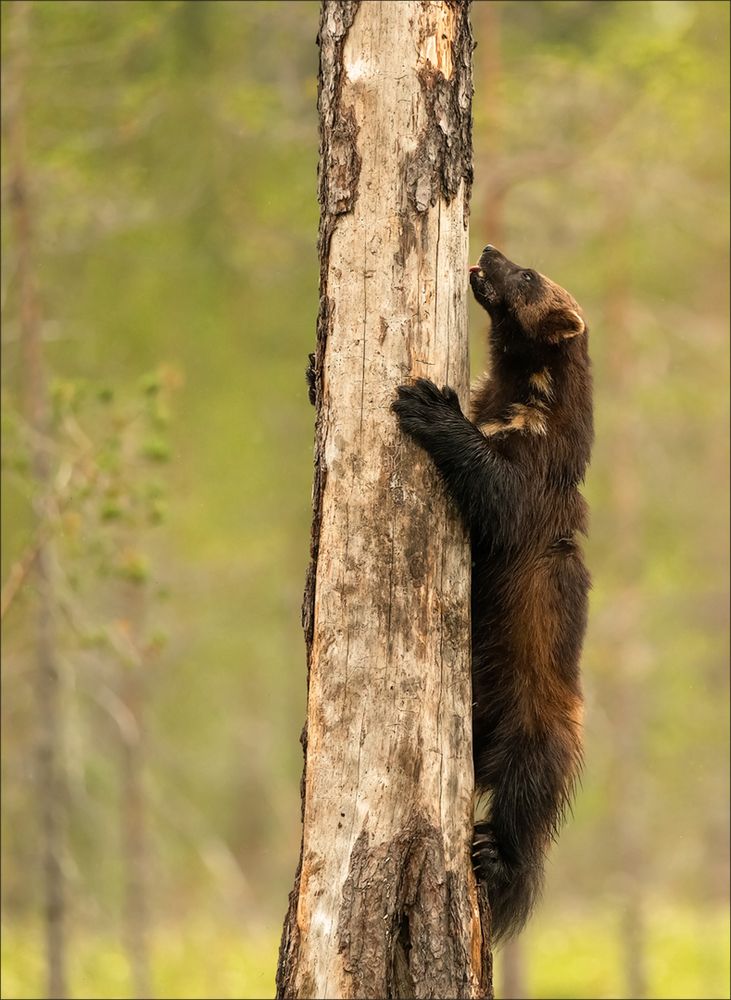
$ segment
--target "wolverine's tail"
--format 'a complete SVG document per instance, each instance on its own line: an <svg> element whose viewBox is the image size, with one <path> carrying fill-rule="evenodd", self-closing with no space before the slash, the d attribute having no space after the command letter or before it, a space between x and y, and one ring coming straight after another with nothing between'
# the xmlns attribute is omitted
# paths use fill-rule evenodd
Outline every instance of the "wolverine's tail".
<svg viewBox="0 0 731 1000"><path fill-rule="evenodd" d="M476 824L473 848L473 862L477 880L486 886L491 913L491 934L493 943L518 933L526 923L535 904L541 893L543 884L543 852L536 850L525 854L518 860L511 862L500 854L491 823Z"/></svg>

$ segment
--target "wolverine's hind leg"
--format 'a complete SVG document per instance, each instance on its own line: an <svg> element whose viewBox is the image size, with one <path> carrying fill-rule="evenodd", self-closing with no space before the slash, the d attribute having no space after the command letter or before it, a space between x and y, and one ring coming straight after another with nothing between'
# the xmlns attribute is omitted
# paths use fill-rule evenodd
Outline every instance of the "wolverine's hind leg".
<svg viewBox="0 0 731 1000"><path fill-rule="evenodd" d="M486 883L492 912L494 935L496 939L522 929L542 888L544 856L551 840L560 826L566 809L570 803L574 784L579 772L581 756L579 737L571 719L549 728L529 733L517 730L497 741L476 760L476 779L480 788L489 788L491 792L489 822L476 825L473 855L477 877Z"/></svg>

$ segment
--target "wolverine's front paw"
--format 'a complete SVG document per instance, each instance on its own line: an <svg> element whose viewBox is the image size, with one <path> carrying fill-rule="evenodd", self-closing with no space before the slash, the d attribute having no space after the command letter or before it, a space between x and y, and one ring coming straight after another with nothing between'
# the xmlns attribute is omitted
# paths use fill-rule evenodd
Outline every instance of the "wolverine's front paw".
<svg viewBox="0 0 731 1000"><path fill-rule="evenodd" d="M420 378L411 384L399 386L397 391L398 397L392 404L392 408L397 415L402 431L423 444L431 435L456 413L462 414L456 391L445 385L441 390L429 380Z"/></svg>

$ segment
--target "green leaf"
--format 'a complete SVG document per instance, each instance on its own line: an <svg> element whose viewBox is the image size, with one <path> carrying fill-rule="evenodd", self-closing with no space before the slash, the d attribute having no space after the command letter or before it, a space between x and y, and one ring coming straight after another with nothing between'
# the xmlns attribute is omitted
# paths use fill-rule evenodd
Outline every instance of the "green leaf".
<svg viewBox="0 0 731 1000"><path fill-rule="evenodd" d="M149 438L142 444L141 451L141 455L146 459L153 462L162 463L168 462L171 454L168 442L159 436Z"/></svg>

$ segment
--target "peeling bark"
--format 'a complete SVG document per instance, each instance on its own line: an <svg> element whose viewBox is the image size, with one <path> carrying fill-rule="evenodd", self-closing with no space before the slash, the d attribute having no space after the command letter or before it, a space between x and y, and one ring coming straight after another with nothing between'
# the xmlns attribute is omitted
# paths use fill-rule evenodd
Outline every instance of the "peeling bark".
<svg viewBox="0 0 731 1000"><path fill-rule="evenodd" d="M302 613L308 656L308 717L303 739L303 849L282 937L277 982L278 997L483 997L492 995L486 902L479 898L471 869L472 793L468 539L427 456L400 435L389 407L398 384L418 375L453 385L467 403L467 218L471 179L471 39L467 4L455 2L362 3L325 0L320 24L320 303L315 370L317 405L311 558Z"/></svg>

